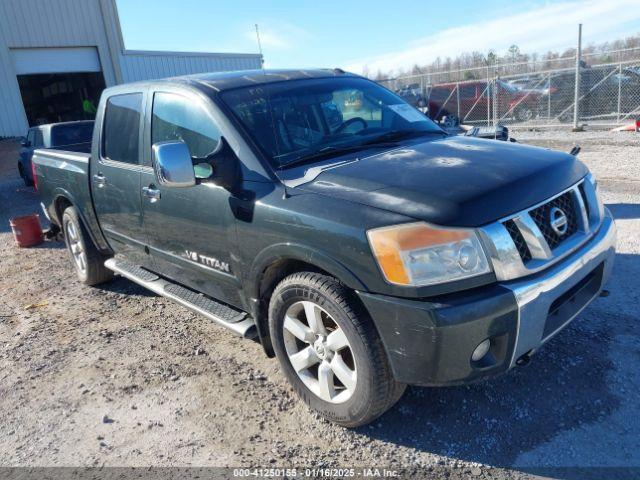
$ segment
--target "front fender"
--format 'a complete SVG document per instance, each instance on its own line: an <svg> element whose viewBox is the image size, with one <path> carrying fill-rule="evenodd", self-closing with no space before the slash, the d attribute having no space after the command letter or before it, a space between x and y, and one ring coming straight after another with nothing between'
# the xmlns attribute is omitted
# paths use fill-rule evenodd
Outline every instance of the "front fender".
<svg viewBox="0 0 640 480"><path fill-rule="evenodd" d="M339 280L351 289L363 291L367 291L366 287L359 278L344 265L336 260L326 253L303 245L290 243L283 243L269 246L260 252L253 261L249 271L249 282L248 291L251 298L258 298L262 274L268 267L276 262L284 259L301 261L315 266L327 272Z"/></svg>

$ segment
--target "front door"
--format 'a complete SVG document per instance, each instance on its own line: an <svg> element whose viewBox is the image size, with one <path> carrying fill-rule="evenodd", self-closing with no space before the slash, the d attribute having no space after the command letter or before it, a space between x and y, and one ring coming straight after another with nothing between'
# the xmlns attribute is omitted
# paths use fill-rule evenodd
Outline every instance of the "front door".
<svg viewBox="0 0 640 480"><path fill-rule="evenodd" d="M151 255L158 272L178 282L223 301L241 307L239 292L239 282L232 262L235 240L235 220L230 205L230 193L206 179L199 179L197 185L186 188L170 188L159 185L154 171L143 171L140 184L150 193L142 197L144 225L147 234ZM165 141L181 141L186 143L194 160L204 159L215 150L220 140L220 133L210 105L193 93L164 91L155 93L152 99L152 110L150 130L145 141L145 149L150 159L152 144Z"/></svg>
<svg viewBox="0 0 640 480"><path fill-rule="evenodd" d="M140 174L142 170L140 141L142 129L141 123L143 103L143 93L139 92L110 96L107 101L102 126L100 153L92 159L93 164L90 170L90 180L96 213L102 229L115 253L122 254L135 263L145 266L145 234L142 223Z"/></svg>

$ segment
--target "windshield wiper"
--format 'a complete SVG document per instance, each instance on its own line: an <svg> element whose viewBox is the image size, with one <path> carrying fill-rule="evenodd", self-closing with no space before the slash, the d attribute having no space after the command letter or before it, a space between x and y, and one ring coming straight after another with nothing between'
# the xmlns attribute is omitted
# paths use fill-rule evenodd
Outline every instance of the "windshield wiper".
<svg viewBox="0 0 640 480"><path fill-rule="evenodd" d="M391 130L375 137L364 144L368 145L374 145L381 143L392 141L397 141L399 140L413 138L425 135L446 135L447 132L435 130Z"/></svg>
<svg viewBox="0 0 640 480"><path fill-rule="evenodd" d="M324 158L329 158L346 153L363 150L371 148L376 148L395 147L399 145L394 142L377 142L374 144L367 143L355 145L341 146L328 146L308 155L296 159L279 166L278 169L284 169L318 160Z"/></svg>

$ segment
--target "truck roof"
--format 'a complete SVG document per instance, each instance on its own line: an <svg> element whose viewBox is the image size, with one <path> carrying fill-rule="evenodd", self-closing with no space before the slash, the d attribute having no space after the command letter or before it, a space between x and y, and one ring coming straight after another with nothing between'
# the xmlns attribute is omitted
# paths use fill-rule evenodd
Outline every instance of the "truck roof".
<svg viewBox="0 0 640 480"><path fill-rule="evenodd" d="M121 86L112 87L108 90L134 85L148 85L160 83L184 83L212 88L219 92L240 87L293 80L347 76L348 77L357 77L357 75L345 72L337 69L284 69L246 70L204 73L166 78L132 83Z"/></svg>
<svg viewBox="0 0 640 480"><path fill-rule="evenodd" d="M306 70L282 69L270 69L268 70L252 70L225 72L198 74L185 77L183 78L203 83L219 91L246 86L292 80L346 76L356 76L338 69L310 69Z"/></svg>
<svg viewBox="0 0 640 480"><path fill-rule="evenodd" d="M94 123L94 120L77 120L75 121L71 121L59 122L44 124L39 125L30 127L30 129L39 129L44 130L59 126L71 125L78 124L76 125L85 124L89 124Z"/></svg>

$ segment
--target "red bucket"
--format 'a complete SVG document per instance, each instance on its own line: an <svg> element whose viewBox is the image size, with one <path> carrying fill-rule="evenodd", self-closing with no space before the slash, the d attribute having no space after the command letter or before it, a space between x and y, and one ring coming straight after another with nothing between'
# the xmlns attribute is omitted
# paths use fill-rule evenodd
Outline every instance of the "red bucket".
<svg viewBox="0 0 640 480"><path fill-rule="evenodd" d="M22 248L38 245L44 241L44 237L40 223L38 213L25 216L10 218L10 223L17 245Z"/></svg>

